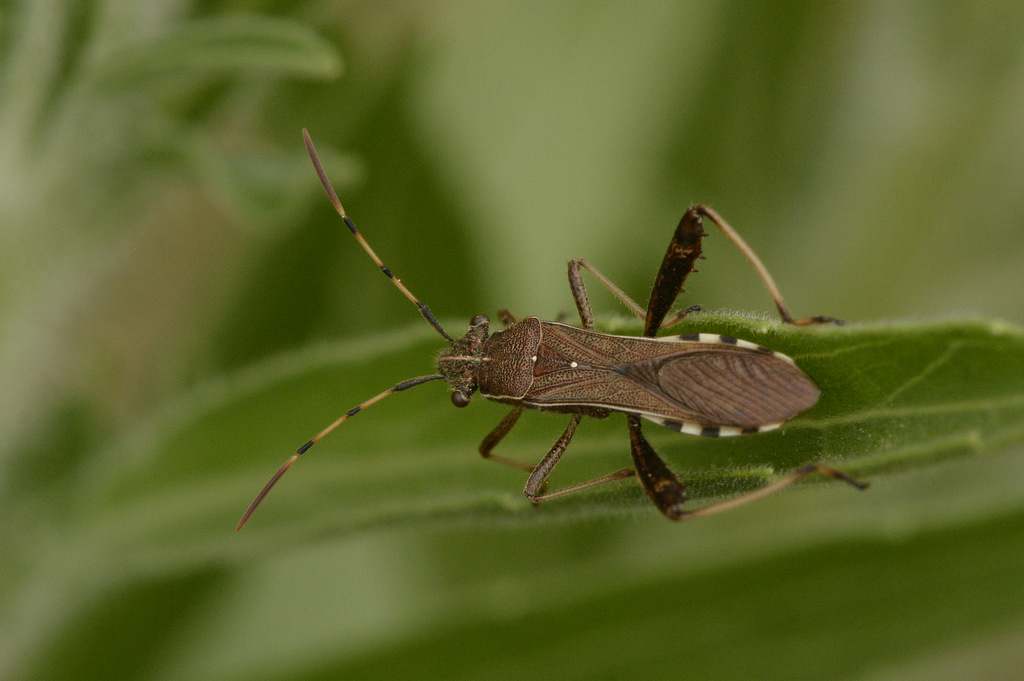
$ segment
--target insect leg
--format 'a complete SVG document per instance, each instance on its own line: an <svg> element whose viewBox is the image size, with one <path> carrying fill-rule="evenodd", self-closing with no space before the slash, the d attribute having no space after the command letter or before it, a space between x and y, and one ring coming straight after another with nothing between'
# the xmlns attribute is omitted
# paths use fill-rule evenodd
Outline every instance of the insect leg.
<svg viewBox="0 0 1024 681"><path fill-rule="evenodd" d="M680 220L667 250L653 286L646 313L644 336L653 337L662 326L666 315L673 305L681 292L684 281L693 269L695 261L701 257L701 240L705 233L702 226L701 213L694 207L690 207ZM672 318L668 325L676 322L693 309L691 308Z"/></svg>
<svg viewBox="0 0 1024 681"><path fill-rule="evenodd" d="M518 318L516 316L506 309L499 309L498 312L499 321L505 326L507 327L512 325L518 321Z"/></svg>
<svg viewBox="0 0 1024 681"><path fill-rule="evenodd" d="M702 305L692 305L677 312L663 322L660 327L662 329L666 329L671 327L692 313L700 312L702 309Z"/></svg>
<svg viewBox="0 0 1024 681"><path fill-rule="evenodd" d="M604 275L586 260L582 259L573 259L568 266L568 272L569 284L584 328L591 330L595 329L593 315L586 289L580 270L580 266L587 270L638 317L644 319L644 313L642 308Z"/></svg>
<svg viewBox="0 0 1024 681"><path fill-rule="evenodd" d="M668 519L679 520L688 513L682 509L685 498L685 484L679 481L642 434L639 416L629 415L627 419L630 435L631 451L639 482L657 507Z"/></svg>
<svg viewBox="0 0 1024 681"><path fill-rule="evenodd" d="M578 414L574 414L570 419L569 423L562 435L541 461L532 471L524 490L525 495L533 502L537 503L566 495L632 476L635 472L631 469L622 469L608 474L595 479L543 494L539 493L546 483L547 478L558 462L571 440L582 417Z"/></svg>
<svg viewBox="0 0 1024 681"><path fill-rule="evenodd" d="M811 474L818 473L847 483L862 491L870 484L861 482L838 470L823 464L808 464L763 487L743 495L692 510L683 510L682 505L685 500L684 486L668 468L642 435L639 417L629 415L628 420L633 457L640 483L662 513L672 520L691 519L730 510L756 500L769 496Z"/></svg>
<svg viewBox="0 0 1024 681"><path fill-rule="evenodd" d="M517 407L510 411L500 423L484 438L479 447L479 452L484 458L515 468L522 470L528 473L532 473L535 467L526 463L504 457L490 454L491 452L508 433L516 423L523 411L522 407Z"/></svg>
<svg viewBox="0 0 1024 681"><path fill-rule="evenodd" d="M847 483L860 490L866 489L869 484L857 480L838 470L822 464L808 464L763 487L743 495L715 503L689 511L682 511L676 520L696 518L730 510L748 503L771 495L813 473L821 474Z"/></svg>
<svg viewBox="0 0 1024 681"><path fill-rule="evenodd" d="M753 250L727 222L711 208L703 205L698 205L690 208L687 214L693 213L699 216L707 216L743 254L759 274L775 303L783 322L800 326L823 323L831 323L842 324L842 321L831 317L819 316L794 319L791 315L781 293L767 269Z"/></svg>

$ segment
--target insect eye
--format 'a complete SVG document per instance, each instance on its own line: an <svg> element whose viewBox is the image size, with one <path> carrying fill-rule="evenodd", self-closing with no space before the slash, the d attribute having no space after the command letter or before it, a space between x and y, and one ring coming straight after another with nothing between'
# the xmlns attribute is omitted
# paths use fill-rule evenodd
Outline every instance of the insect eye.
<svg viewBox="0 0 1024 681"><path fill-rule="evenodd" d="M451 396L451 400L454 406L461 408L468 406L470 402L470 398L460 391L454 391Z"/></svg>
<svg viewBox="0 0 1024 681"><path fill-rule="evenodd" d="M470 326L473 327L478 326L484 324L489 324L489 319L486 315L482 314L478 314L472 318L470 322Z"/></svg>

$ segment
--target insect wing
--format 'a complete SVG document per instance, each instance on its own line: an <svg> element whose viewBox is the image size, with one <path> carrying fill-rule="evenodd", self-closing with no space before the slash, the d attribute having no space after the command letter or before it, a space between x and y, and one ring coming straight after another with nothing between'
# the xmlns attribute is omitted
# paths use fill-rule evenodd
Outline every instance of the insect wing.
<svg viewBox="0 0 1024 681"><path fill-rule="evenodd" d="M704 424L757 429L782 422L808 409L816 403L820 393L816 386L789 358L777 353L752 350L723 344L622 368L654 394L680 406L682 411L698 415Z"/></svg>
<svg viewBox="0 0 1024 681"><path fill-rule="evenodd" d="M690 433L715 436L767 430L815 405L820 394L815 384L786 356L750 342L711 333L653 339L607 335L545 322L542 349L532 387L523 401L537 408L566 412L582 406L637 414L670 428Z"/></svg>

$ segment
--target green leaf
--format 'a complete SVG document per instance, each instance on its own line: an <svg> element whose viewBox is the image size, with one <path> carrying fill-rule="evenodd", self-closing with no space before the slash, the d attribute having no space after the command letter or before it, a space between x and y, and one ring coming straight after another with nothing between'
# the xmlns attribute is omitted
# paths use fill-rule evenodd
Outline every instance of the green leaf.
<svg viewBox="0 0 1024 681"><path fill-rule="evenodd" d="M644 294L672 227L689 201L711 202L751 242L799 313L831 313L847 319L962 317L1023 319L1021 90L1020 3L761 3L461 3L442 13L424 3L78 2L43 0L4 5L0 91L2 226L0 385L0 679L668 678L734 679L1007 679L1024 667L1024 447L1019 430L1020 330L985 321L795 329L725 315L694 318L690 327L750 337L795 356L825 390L821 404L774 434L714 442L647 425L644 433L691 486L694 506L752 489L807 460L825 459L873 483L866 493L821 478L732 512L683 524L666 521L628 480L532 508L522 496L523 473L479 460L475 447L506 411L483 400L456 411L437 382L374 405L303 456L240 535L232 530L246 504L291 451L347 409L401 379L431 371L441 343L396 292L379 280L324 198L298 136L308 126L347 209L390 267L434 310L464 320L497 304L550 318L570 307L563 263L584 256L633 296ZM718 234L684 304L759 310L768 301L756 275ZM626 431L619 416L584 422L551 483L568 484L627 465ZM527 413L498 452L536 462L562 430L566 417ZM324 84L341 62L348 77ZM634 322L607 327L635 334Z"/></svg>
<svg viewBox="0 0 1024 681"><path fill-rule="evenodd" d="M179 77L199 74L228 75L242 71L269 72L320 79L337 77L342 72L342 63L335 48L307 25L292 20L254 15L235 15L192 20L176 27L160 37L124 48L109 59L99 69L100 81L123 88L129 88L157 77Z"/></svg>
<svg viewBox="0 0 1024 681"><path fill-rule="evenodd" d="M857 476L874 477L1024 442L1024 331L995 321L795 328L753 317L705 314L677 328L732 334L792 355L823 390L820 403L776 432L740 438L688 438L650 424L645 431L686 480L692 481L694 498L741 492L808 461L827 462ZM647 511L647 500L633 483L620 483L532 509L519 495L520 474L500 466L483 466L474 457L476 444L505 411L478 398L472 409L453 411L439 382L365 410L301 460L257 516L257 525L305 529L316 519L332 532L384 525L398 518L478 521L480 513L512 520L542 516L565 521L584 515L611 516ZM227 476L258 491L259 472L270 474L278 460L347 409L404 378L433 371L428 359L437 342L430 330L416 327L381 338L364 339L277 358L185 400L185 409L157 427L156 441L141 444L132 439L109 460L103 495L120 514L122 503L154 503L138 495L140 488L165 492L168 479L185 489L195 483ZM628 451L620 416L602 422L587 420L552 480L554 486L566 485L626 464ZM537 462L559 433L562 417L530 413L500 446L502 455ZM630 322L608 325L620 331L636 327Z"/></svg>
<svg viewBox="0 0 1024 681"><path fill-rule="evenodd" d="M76 658L77 642L96 635L127 650L148 650L154 638L173 641L190 608L209 611L198 646L165 662L170 675L218 678L260 671L269 678L292 678L318 667L358 679L396 670L474 679L496 664L509 679L538 664L554 665L568 650L583 657L578 679L685 650L701 661L696 643L727 635L713 617L726 617L740 631L782 626L789 629L768 659L783 665L811 654L824 668L855 669L871 654L872 642L900 625L931 628L939 639L953 635L943 624L952 616L987 626L1014 617L1022 555L1014 550L1022 517L1019 457L981 456L1024 441L1024 332L1017 327L984 321L794 328L752 317L709 314L685 321L688 327L747 338L792 355L824 390L820 404L775 433L721 440L687 437L650 425L647 435L693 486L696 499L744 491L806 460L826 461L875 483L865 494L834 483L815 486L817 493L783 494L731 513L680 525L663 520L634 482L626 481L533 507L519 494L523 474L478 459L474 446L504 412L485 403L453 411L439 383L395 396L366 410L303 457L238 536L232 527L251 497L288 453L336 415L400 379L429 372L439 339L423 324L400 332L287 354L191 391L100 457L55 520L61 541L5 543L6 560L37 567L21 579L22 594L48 589L61 597L7 610L21 621L50 622L47 628L16 637L21 646L52 629L66 642L38 678L57 676L69 663L109 672L106 658ZM552 480L565 484L624 465L629 456L621 418L585 422ZM556 436L564 419L529 413L500 447L503 455L536 462ZM864 622L875 605L854 600L866 588L880 599L903 599L909 604L899 619L876 623L846 644L820 638L818 620ZM991 593L983 616L965 596L945 600L939 616L929 598L957 581L959 551L977 551L974 535L984 537L975 575ZM719 665L723 679L755 674L763 662L754 636L734 644L745 655ZM521 626L534 630L536 659L523 660L502 641ZM316 612L318 631L270 631L260 623L280 619L283 611L303 620ZM123 604L129 599L161 608L168 598L182 605L156 621ZM429 651L453 646L473 642L457 669ZM930 570L919 584L881 578L894 565L900 575ZM844 583L828 585L821 565L841 565ZM628 649L612 644L618 632L636 630ZM690 615L695 630L683 637L677 627ZM245 641L223 659L226 639ZM892 476L911 468L925 468L928 475ZM121 672L146 662L120 658ZM610 330L634 329L634 322L612 323ZM773 593L758 595L761 583L773 583ZM117 625L137 621L138 632Z"/></svg>

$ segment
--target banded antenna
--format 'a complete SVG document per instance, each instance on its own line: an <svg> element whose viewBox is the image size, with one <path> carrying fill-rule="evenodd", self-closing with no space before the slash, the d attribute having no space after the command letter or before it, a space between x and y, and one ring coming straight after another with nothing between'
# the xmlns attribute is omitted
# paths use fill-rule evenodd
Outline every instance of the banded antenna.
<svg viewBox="0 0 1024 681"><path fill-rule="evenodd" d="M308 131L304 127L302 132L306 147L323 186L334 207L352 234L386 277L415 305L426 320L450 345L454 344L453 339L443 328L426 305L410 292L382 261L356 227L345 211L324 170L316 152ZM246 510L237 526L236 531L243 528L253 513L274 486L302 454L344 422L367 407L395 393L432 381L444 379L443 374L432 374L403 381L354 407L345 413L298 449L279 469L270 479Z"/></svg>

